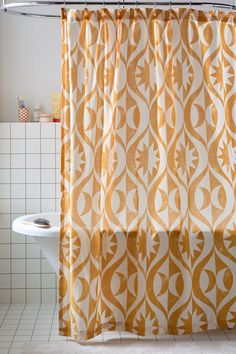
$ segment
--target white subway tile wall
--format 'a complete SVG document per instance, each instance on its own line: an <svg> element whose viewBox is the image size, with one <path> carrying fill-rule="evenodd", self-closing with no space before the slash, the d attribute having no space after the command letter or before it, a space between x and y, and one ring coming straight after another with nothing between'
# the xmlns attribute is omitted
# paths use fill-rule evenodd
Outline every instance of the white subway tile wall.
<svg viewBox="0 0 236 354"><path fill-rule="evenodd" d="M17 217L25 214L59 210L60 190L60 123L0 123L0 303L57 303L57 278L51 267L32 237L20 235L11 230L11 223Z"/></svg>

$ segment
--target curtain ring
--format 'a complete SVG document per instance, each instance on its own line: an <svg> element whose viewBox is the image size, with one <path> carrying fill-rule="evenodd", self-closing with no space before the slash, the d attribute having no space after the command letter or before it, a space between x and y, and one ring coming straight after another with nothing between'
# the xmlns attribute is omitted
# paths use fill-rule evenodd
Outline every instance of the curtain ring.
<svg viewBox="0 0 236 354"><path fill-rule="evenodd" d="M192 9L192 5L191 0L189 1L189 5L190 9Z"/></svg>
<svg viewBox="0 0 236 354"><path fill-rule="evenodd" d="M157 5L157 1L155 0L154 1L154 9L156 9ZM235 1L236 1L236 0L235 0Z"/></svg>
<svg viewBox="0 0 236 354"><path fill-rule="evenodd" d="M172 2L173 1L169 0L169 9L172 10Z"/></svg>
<svg viewBox="0 0 236 354"><path fill-rule="evenodd" d="M121 17L121 11L120 0L118 0L117 4L118 8L117 15L117 19L119 19L120 21Z"/></svg>
<svg viewBox="0 0 236 354"><path fill-rule="evenodd" d="M138 4L138 0L136 0L135 3L135 8L137 9Z"/></svg>
<svg viewBox="0 0 236 354"><path fill-rule="evenodd" d="M84 15L84 19L87 20L89 19L88 12L87 4L87 0L85 0Z"/></svg>

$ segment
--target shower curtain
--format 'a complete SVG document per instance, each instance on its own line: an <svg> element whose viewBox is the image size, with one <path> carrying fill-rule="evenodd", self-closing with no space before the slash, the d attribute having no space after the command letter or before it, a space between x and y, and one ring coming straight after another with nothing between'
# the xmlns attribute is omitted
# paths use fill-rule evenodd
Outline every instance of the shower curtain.
<svg viewBox="0 0 236 354"><path fill-rule="evenodd" d="M61 227L60 246L60 334L80 339L91 338L106 330L125 330L142 336L161 333L181 334L207 330L219 327L232 328L236 323L236 219L235 206L236 158L236 14L232 12L207 12L190 9L163 10L155 9L102 9L92 10L62 10L62 90L63 110L62 133Z"/></svg>

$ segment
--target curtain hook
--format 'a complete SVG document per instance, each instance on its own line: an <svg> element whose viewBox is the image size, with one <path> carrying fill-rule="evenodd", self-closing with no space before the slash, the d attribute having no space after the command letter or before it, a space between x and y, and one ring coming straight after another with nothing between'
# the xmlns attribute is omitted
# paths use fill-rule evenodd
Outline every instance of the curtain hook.
<svg viewBox="0 0 236 354"><path fill-rule="evenodd" d="M154 1L154 9L156 9L157 5L157 1L155 0ZM235 0L235 1L236 1L236 0Z"/></svg>
<svg viewBox="0 0 236 354"><path fill-rule="evenodd" d="M189 2L190 9L192 9L192 5L191 0Z"/></svg>
<svg viewBox="0 0 236 354"><path fill-rule="evenodd" d="M135 8L137 9L138 4L138 0L136 0L135 3Z"/></svg>
<svg viewBox="0 0 236 354"><path fill-rule="evenodd" d="M169 9L172 10L172 2L173 1L169 0Z"/></svg>

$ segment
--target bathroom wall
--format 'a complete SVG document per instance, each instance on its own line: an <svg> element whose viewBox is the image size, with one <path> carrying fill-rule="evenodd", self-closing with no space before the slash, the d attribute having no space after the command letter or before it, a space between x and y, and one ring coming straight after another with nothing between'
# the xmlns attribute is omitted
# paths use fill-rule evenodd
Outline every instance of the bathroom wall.
<svg viewBox="0 0 236 354"><path fill-rule="evenodd" d="M56 276L39 249L33 238L19 235L11 230L11 222L17 217L26 213L33 213L59 210L60 151L60 123L25 123L0 123L0 303L40 303L57 302L57 281Z"/></svg>
<svg viewBox="0 0 236 354"><path fill-rule="evenodd" d="M11 122L18 122L16 98L18 92L25 100L27 105L31 108L31 113L38 101L44 111L51 112L51 93L56 92L60 92L61 69L61 37L60 20L36 19L0 14L0 106L0 121ZM41 11L40 7L37 11Z"/></svg>

